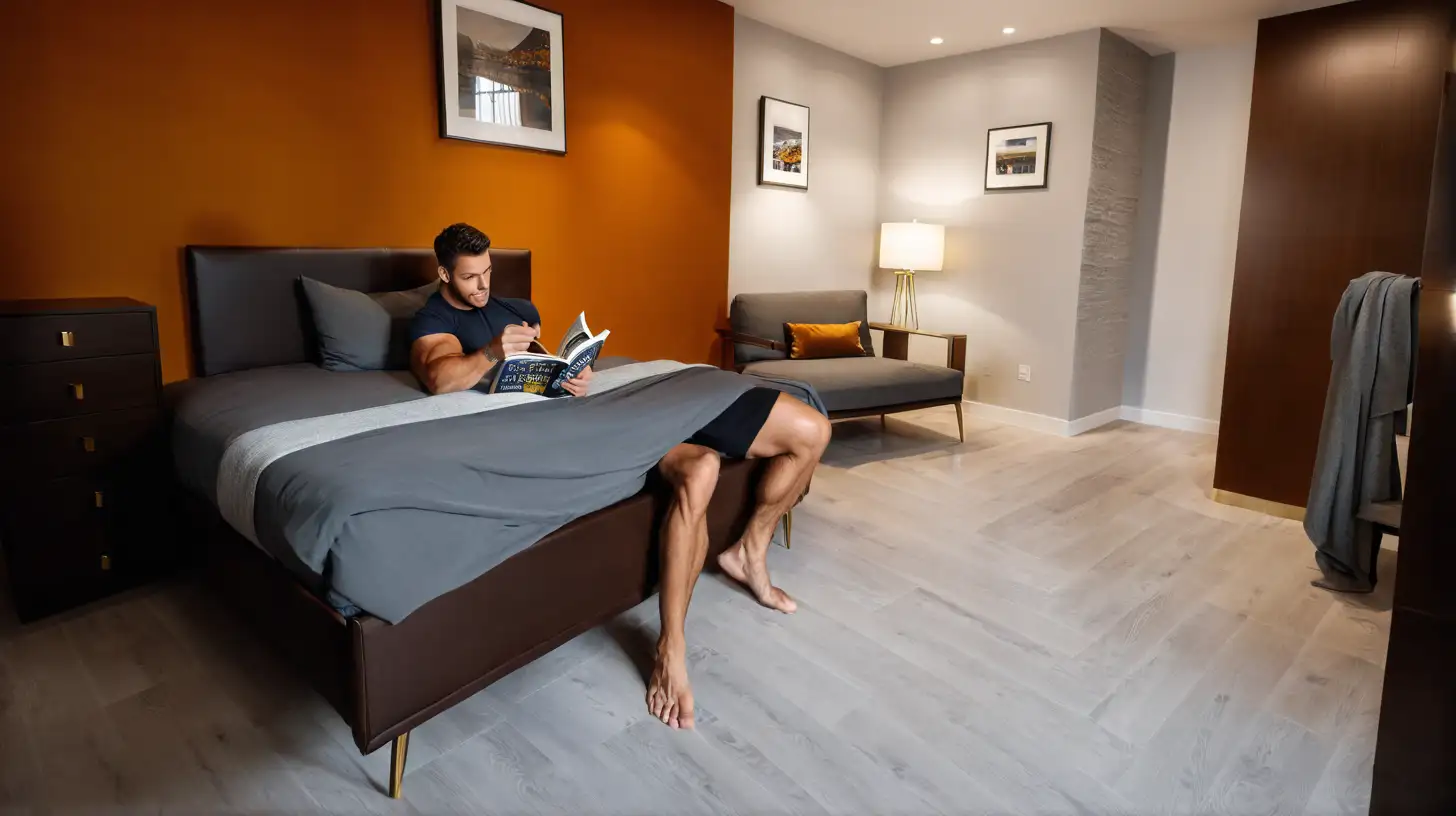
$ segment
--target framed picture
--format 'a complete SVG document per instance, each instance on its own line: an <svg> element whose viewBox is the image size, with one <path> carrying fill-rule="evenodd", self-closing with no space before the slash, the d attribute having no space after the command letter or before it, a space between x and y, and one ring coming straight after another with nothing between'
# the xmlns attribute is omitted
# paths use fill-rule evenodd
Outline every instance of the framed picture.
<svg viewBox="0 0 1456 816"><path fill-rule="evenodd" d="M435 0L438 14L436 29L439 70L440 136L565 154L566 148L562 15L518 0Z"/></svg>
<svg viewBox="0 0 1456 816"><path fill-rule="evenodd" d="M765 96L760 98L760 128L758 182L762 185L771 185L807 189L809 168L809 107Z"/></svg>
<svg viewBox="0 0 1456 816"><path fill-rule="evenodd" d="M1013 127L989 129L988 135L985 182L985 190L1047 189L1052 123L1040 123Z"/></svg>

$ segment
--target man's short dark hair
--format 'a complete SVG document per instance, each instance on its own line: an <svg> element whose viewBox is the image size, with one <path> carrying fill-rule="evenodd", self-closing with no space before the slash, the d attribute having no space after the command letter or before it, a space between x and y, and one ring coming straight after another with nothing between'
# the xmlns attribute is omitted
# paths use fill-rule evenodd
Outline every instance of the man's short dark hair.
<svg viewBox="0 0 1456 816"><path fill-rule="evenodd" d="M444 229L434 240L434 249L438 264L449 272L453 273L457 258L461 256L478 256L487 252L491 243L488 236L474 227L464 223L455 223Z"/></svg>

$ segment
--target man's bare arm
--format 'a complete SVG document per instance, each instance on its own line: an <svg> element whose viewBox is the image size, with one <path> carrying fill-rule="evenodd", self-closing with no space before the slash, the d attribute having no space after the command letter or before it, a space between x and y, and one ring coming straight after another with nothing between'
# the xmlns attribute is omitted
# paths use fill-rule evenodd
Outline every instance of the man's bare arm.
<svg viewBox="0 0 1456 816"><path fill-rule="evenodd" d="M493 366L482 349L470 354L464 354L458 339L453 334L441 333L422 337L415 341L411 350L411 369L430 394L441 394L461 391L474 387Z"/></svg>
<svg viewBox="0 0 1456 816"><path fill-rule="evenodd" d="M465 355L456 335L447 333L422 336L414 342L411 351L411 370L430 393L441 394L462 391L476 386L493 366L483 348ZM511 354L526 352L539 333L539 325L533 327L523 324L507 326L489 345L493 357L500 360Z"/></svg>

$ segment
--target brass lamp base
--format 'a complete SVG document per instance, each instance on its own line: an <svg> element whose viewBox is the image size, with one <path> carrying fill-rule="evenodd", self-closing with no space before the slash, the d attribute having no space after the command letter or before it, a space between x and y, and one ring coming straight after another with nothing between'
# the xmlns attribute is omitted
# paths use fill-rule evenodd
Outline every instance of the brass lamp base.
<svg viewBox="0 0 1456 816"><path fill-rule="evenodd" d="M895 272L896 278L896 285L892 307L890 323L895 325L918 329L918 313L916 305L916 300L913 270L901 270Z"/></svg>

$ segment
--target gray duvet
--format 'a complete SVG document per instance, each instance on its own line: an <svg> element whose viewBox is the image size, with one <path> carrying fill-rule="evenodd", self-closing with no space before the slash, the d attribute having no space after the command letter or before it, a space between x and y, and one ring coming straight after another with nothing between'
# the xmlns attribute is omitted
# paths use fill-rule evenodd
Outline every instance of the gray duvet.
<svg viewBox="0 0 1456 816"><path fill-rule="evenodd" d="M702 366L642 379L583 399L545 400L488 411L371 430L312 445L270 461L257 478L252 514L255 542L317 589L337 592L385 621L398 622L423 604L470 581L570 521L635 494L661 455L696 431L754 385L773 385L821 408L812 389L789 382L769 382ZM230 445L247 433L291 422L426 399L409 374L398 372L338 373L302 365L253 370L184 383L173 388L175 465L183 483L216 504L219 468Z"/></svg>

